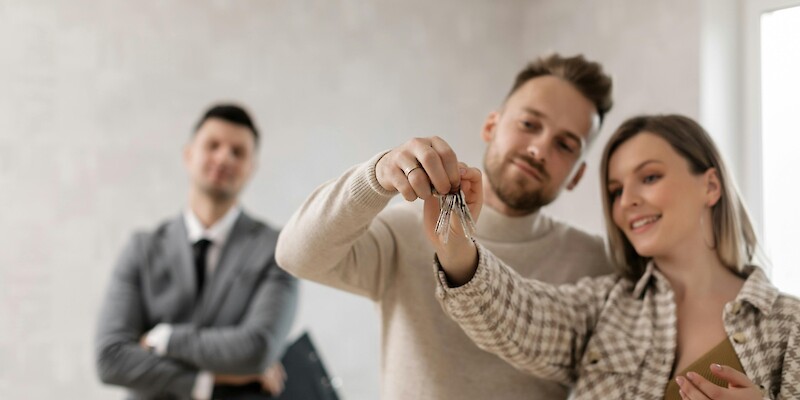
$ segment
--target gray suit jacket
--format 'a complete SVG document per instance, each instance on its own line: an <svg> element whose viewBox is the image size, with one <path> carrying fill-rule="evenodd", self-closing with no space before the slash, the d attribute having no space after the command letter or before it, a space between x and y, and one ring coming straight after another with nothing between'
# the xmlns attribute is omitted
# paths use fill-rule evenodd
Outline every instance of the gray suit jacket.
<svg viewBox="0 0 800 400"><path fill-rule="evenodd" d="M128 387L133 398L148 399L177 399L190 398L198 370L229 374L260 373L280 356L295 313L297 302L297 281L275 264L274 253L278 232L242 213L237 220L223 249L214 275L209 278L200 299L195 298L197 290L191 248L182 216L163 223L155 231L135 234L125 248L115 268L99 319L96 340L96 362L99 376L103 382ZM160 357L138 346L140 337L161 322L172 324L173 329L166 357Z"/></svg>

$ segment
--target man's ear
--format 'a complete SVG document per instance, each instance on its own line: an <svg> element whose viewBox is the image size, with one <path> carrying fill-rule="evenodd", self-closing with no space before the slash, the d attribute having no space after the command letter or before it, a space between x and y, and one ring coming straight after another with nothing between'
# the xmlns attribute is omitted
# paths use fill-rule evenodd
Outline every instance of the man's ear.
<svg viewBox="0 0 800 400"><path fill-rule="evenodd" d="M184 167L188 170L190 164L191 156L192 158L191 142L184 145L183 152L183 161Z"/></svg>
<svg viewBox="0 0 800 400"><path fill-rule="evenodd" d="M497 111L492 111L487 117L484 123L483 128L481 134L482 139L486 142L491 142L494 137L496 127L499 121L500 117L500 113Z"/></svg>
<svg viewBox="0 0 800 400"><path fill-rule="evenodd" d="M722 194L722 186L717 169L712 167L707 170L704 174L704 176L706 187L706 203L710 208L717 204Z"/></svg>
<svg viewBox="0 0 800 400"><path fill-rule="evenodd" d="M575 174L574 178L570 181L566 188L571 191L575 188L580 181L585 171L586 167L586 163L582 161L581 165Z"/></svg>

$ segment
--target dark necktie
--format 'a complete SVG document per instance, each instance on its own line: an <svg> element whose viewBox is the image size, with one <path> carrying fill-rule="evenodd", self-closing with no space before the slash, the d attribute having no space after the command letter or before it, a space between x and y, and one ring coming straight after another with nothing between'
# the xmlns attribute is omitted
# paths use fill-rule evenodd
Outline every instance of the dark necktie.
<svg viewBox="0 0 800 400"><path fill-rule="evenodd" d="M197 289L197 296L199 297L203 290L206 272L207 260L207 252L212 243L212 242L206 239L202 239L194 243L193 248L196 277Z"/></svg>

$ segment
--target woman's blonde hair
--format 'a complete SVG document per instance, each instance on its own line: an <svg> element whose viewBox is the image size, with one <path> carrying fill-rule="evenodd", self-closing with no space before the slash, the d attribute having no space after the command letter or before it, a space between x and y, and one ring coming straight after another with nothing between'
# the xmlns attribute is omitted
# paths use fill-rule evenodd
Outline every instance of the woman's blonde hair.
<svg viewBox="0 0 800 400"><path fill-rule="evenodd" d="M615 224L612 217L612 200L608 190L608 166L610 158L620 145L638 134L645 132L656 135L667 141L677 153L687 160L692 173L701 175L713 167L717 172L721 187L721 197L712 208L711 224L714 238L714 245L718 256L722 263L736 272L741 274L743 266L752 261L757 247L757 239L747 211L736 186L729 173L716 147L707 132L695 121L682 115L646 115L631 118L622 123L607 143L602 157L601 172L601 187L609 248L613 263L623 275L635 281L642 276L649 258L639 255L625 235Z"/></svg>

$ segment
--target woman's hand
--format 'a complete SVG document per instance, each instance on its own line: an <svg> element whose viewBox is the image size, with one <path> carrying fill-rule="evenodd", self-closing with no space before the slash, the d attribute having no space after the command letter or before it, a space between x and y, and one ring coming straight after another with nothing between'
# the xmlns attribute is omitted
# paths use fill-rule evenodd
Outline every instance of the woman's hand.
<svg viewBox="0 0 800 400"><path fill-rule="evenodd" d="M424 212L424 224L426 235L436 250L440 263L452 285L459 286L469 281L472 277L477 267L477 250L474 244L470 239L466 238L459 220L455 213L451 214L448 243L444 244L434 230L440 213L439 204L439 199L435 197L425 199ZM459 171L461 182L461 190L464 194L464 199L475 222L477 222L483 202L482 173L476 168L472 168L463 163L459 163Z"/></svg>
<svg viewBox="0 0 800 400"><path fill-rule="evenodd" d="M680 394L683 400L761 400L764 396L759 389L746 375L728 366L722 366L718 364L712 364L710 369L713 374L729 383L727 388L720 387L704 378L698 374L690 372L685 377L680 376L675 379L680 388Z"/></svg>

